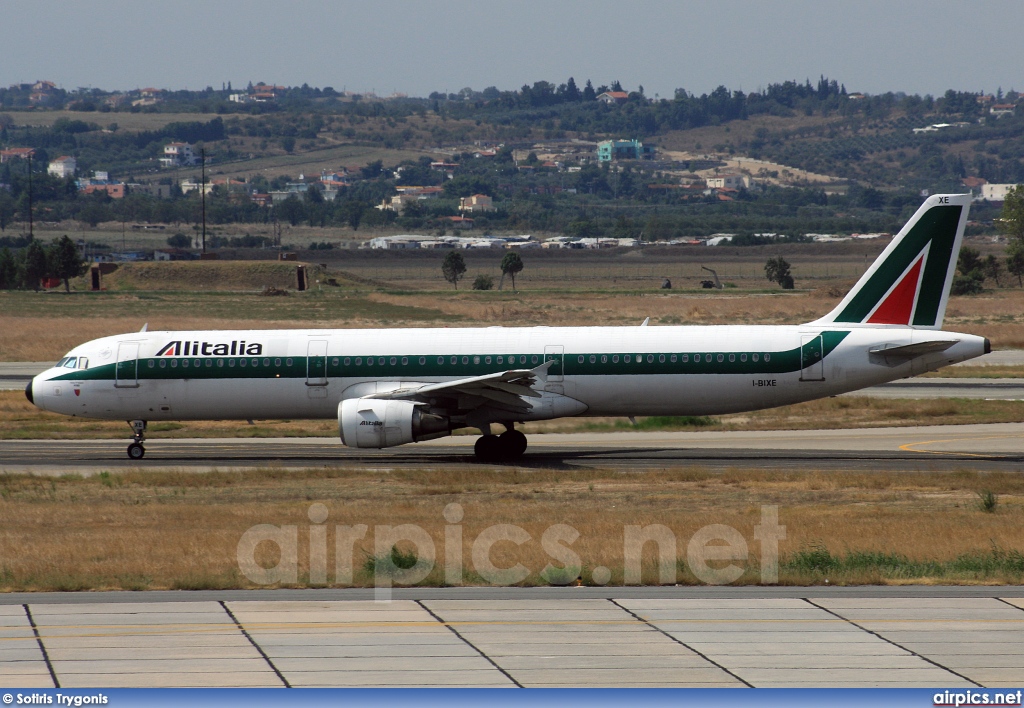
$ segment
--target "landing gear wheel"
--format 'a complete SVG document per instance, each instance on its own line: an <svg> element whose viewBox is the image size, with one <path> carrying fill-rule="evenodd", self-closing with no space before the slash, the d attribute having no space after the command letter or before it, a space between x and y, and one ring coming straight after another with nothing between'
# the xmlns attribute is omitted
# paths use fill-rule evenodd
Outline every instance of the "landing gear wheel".
<svg viewBox="0 0 1024 708"><path fill-rule="evenodd" d="M527 448L527 437L521 432L513 429L507 431L499 436L504 452L505 459L517 459L524 453Z"/></svg>
<svg viewBox="0 0 1024 708"><path fill-rule="evenodd" d="M479 438L476 442L474 448L475 455L480 461L489 462L494 462L499 461L502 457L503 447L498 435L486 435Z"/></svg>
<svg viewBox="0 0 1024 708"><path fill-rule="evenodd" d="M143 458L145 454L143 443L145 439L145 433L147 426L147 422L142 420L127 421L134 434L134 442L128 446L127 451L128 457L133 460L139 460Z"/></svg>
<svg viewBox="0 0 1024 708"><path fill-rule="evenodd" d="M485 435L478 439L475 445L475 454L480 461L487 462L512 461L519 458L527 448L527 437L519 431L510 430L500 435Z"/></svg>

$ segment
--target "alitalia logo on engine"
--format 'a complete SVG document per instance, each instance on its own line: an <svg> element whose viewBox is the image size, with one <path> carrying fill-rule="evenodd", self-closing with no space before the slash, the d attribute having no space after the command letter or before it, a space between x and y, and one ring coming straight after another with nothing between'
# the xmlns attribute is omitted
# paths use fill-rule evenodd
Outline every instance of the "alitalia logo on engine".
<svg viewBox="0 0 1024 708"><path fill-rule="evenodd" d="M252 342L248 343L244 340L236 340L229 343L217 343L179 340L170 342L158 351L156 356L161 357L190 356L233 356L262 355L264 346L260 343Z"/></svg>
<svg viewBox="0 0 1024 708"><path fill-rule="evenodd" d="M383 421L376 421L364 420L359 423L360 426L383 426Z"/></svg>

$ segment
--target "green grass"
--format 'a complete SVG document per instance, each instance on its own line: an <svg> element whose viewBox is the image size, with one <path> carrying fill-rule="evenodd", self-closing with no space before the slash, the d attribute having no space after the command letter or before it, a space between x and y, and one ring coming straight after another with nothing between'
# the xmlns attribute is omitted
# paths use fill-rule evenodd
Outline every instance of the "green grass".
<svg viewBox="0 0 1024 708"><path fill-rule="evenodd" d="M617 420L612 423L592 423L581 425L582 429L595 431L614 430L648 431L671 430L683 430L691 428L704 428L720 425L720 421L710 416L652 416L648 417L638 418L635 425L627 420Z"/></svg>
<svg viewBox="0 0 1024 708"><path fill-rule="evenodd" d="M784 559L780 565L780 578L787 576L813 583L828 581L832 584L868 580L914 580L927 579L982 581L992 578L1007 578L1024 579L1024 554L1017 550L1006 550L998 547L964 554L947 561L912 559L898 553L875 551L852 551L842 554L833 554L821 546L814 546L796 553Z"/></svg>

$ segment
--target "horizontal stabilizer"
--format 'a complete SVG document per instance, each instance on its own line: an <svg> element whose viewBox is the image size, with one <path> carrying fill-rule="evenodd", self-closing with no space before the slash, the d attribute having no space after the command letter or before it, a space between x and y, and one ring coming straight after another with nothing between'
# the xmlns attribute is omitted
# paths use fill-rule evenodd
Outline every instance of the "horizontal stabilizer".
<svg viewBox="0 0 1024 708"><path fill-rule="evenodd" d="M870 354L880 355L887 357L909 359L943 351L958 343L961 340L955 339L953 340L938 340L907 345L889 348L878 348L870 350Z"/></svg>

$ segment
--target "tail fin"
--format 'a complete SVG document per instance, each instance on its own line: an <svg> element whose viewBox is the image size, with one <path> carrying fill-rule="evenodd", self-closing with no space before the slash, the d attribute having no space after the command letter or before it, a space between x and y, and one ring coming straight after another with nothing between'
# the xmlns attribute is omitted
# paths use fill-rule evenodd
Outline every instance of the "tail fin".
<svg viewBox="0 0 1024 708"><path fill-rule="evenodd" d="M813 324L856 324L913 326L928 329L941 329L969 211L971 194L937 195L929 197L837 307Z"/></svg>

